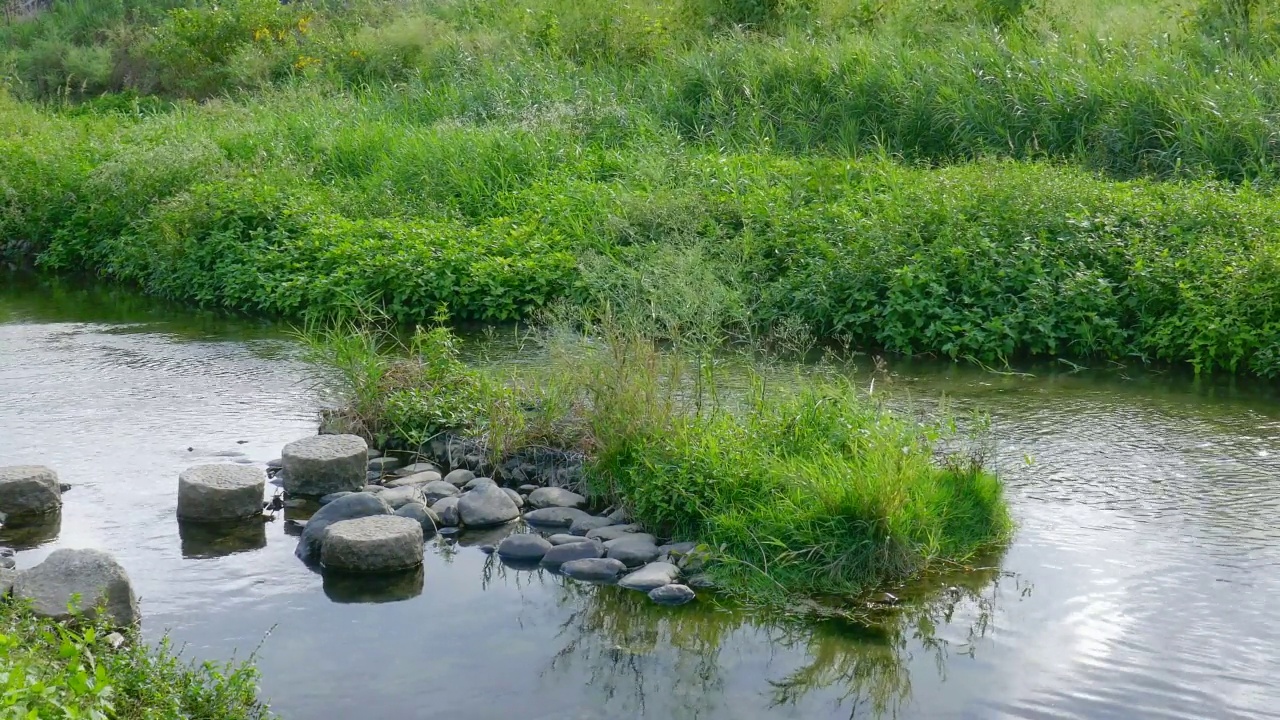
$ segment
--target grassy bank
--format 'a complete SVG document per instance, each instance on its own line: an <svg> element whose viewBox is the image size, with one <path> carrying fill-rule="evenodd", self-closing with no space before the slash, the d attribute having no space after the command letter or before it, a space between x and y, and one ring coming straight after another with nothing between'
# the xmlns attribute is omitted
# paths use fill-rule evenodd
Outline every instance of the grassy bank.
<svg viewBox="0 0 1280 720"><path fill-rule="evenodd" d="M617 314L592 323L575 314L577 331L563 325L527 336L525 349L540 358L537 362L477 368L461 362L457 339L444 326L420 331L405 344L394 331L365 323L310 327L303 334L348 426L379 445L424 448L440 433L455 431L483 439L495 468L525 450L553 448L583 453L588 459L582 488L597 507L625 507L636 521L660 536L703 543L710 551L708 571L727 594L754 603L783 603L817 595L847 599L875 587L927 572L959 566L1005 542L1012 528L999 481L987 465L988 442L979 426L960 433L946 416L921 417L890 409L830 369L775 365L759 354L717 354L693 331L673 343L655 344L651 318Z"/></svg>
<svg viewBox="0 0 1280 720"><path fill-rule="evenodd" d="M254 720L271 716L257 698L256 674L251 665L192 665L180 659L166 642L154 648L147 645L133 632L113 637L110 627L87 625L72 627L36 618L17 603L0 601L0 714L17 718L117 718L121 720Z"/></svg>

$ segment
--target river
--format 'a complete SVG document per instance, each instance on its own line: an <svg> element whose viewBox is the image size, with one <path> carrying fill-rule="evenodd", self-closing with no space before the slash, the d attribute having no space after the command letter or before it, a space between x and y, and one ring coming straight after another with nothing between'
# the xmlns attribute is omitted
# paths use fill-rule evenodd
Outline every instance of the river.
<svg viewBox="0 0 1280 720"><path fill-rule="evenodd" d="M178 472L192 464L214 461L267 462L289 441L315 432L316 397L282 327L173 308L123 292L0 278L0 464L46 463L71 485L59 525L20 534L0 529L0 544L17 546L19 567L29 567L57 547L97 547L115 554L135 581L149 638L168 633L190 658L220 660L256 652L265 696L286 720L582 718L1280 718L1280 408L1273 386L1111 366L1089 371L1058 364L1005 375L944 363L892 362L892 392L928 400L947 394L955 406L989 412L1018 530L1010 548L987 567L899 589L904 606L866 623L770 619L705 600L676 609L653 606L637 592L573 584L551 574L505 569L475 547L492 539L463 535L460 542L429 541L423 574L403 587L333 585L298 562L281 519L230 544L212 544L178 526L173 514Z"/></svg>

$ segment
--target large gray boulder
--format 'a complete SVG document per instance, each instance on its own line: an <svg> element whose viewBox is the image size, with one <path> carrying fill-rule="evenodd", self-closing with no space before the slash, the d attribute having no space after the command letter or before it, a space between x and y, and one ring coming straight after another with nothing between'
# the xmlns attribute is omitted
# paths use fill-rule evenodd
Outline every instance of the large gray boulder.
<svg viewBox="0 0 1280 720"><path fill-rule="evenodd" d="M672 584L679 578L680 572L676 566L666 562L653 562L623 577L618 584L622 587L647 593L654 589Z"/></svg>
<svg viewBox="0 0 1280 720"><path fill-rule="evenodd" d="M12 591L15 599L30 602L33 612L40 616L62 620L71 617L68 607L74 596L78 596L79 602L75 609L90 618L98 618L98 607L104 605L107 619L119 626L135 625L140 619L140 612L135 594L125 570L108 553L91 549L60 549L53 552L40 564L18 573Z"/></svg>
<svg viewBox="0 0 1280 720"><path fill-rule="evenodd" d="M436 513L439 519L440 523L439 527L457 527L461 522L458 507L460 498L455 496L444 498L431 505L430 509Z"/></svg>
<svg viewBox="0 0 1280 720"><path fill-rule="evenodd" d="M600 558L603 554L603 548L598 542L589 540L559 545L553 547L542 556L541 564L550 568L558 568L565 563L576 560Z"/></svg>
<svg viewBox="0 0 1280 720"><path fill-rule="evenodd" d="M340 498L320 508L307 522L295 553L304 562L312 563L320 561L321 547L324 536L330 526L338 522L362 517L386 515L392 512L391 508L377 495L366 493L354 493Z"/></svg>
<svg viewBox="0 0 1280 720"><path fill-rule="evenodd" d="M57 473L48 467L31 465L0 467L0 513L10 523L55 512L61 507L61 490Z"/></svg>
<svg viewBox="0 0 1280 720"><path fill-rule="evenodd" d="M495 485L482 485L461 496L458 502L458 509L462 526L476 528L490 527L503 524L520 517L519 509L506 493Z"/></svg>
<svg viewBox="0 0 1280 720"><path fill-rule="evenodd" d="M194 466L183 471L179 477L177 516L182 520L207 522L230 521L248 518L261 514L266 478L265 471L252 466L233 464L209 464Z"/></svg>
<svg viewBox="0 0 1280 720"><path fill-rule="evenodd" d="M577 521L591 516L581 509L562 507L548 507L529 511L524 514L524 518L528 523L545 527L554 527L567 528Z"/></svg>
<svg viewBox="0 0 1280 720"><path fill-rule="evenodd" d="M676 584L671 584L650 590L648 593L649 598L658 604L669 605L681 605L691 601L695 598L695 594L693 590L684 585Z"/></svg>
<svg viewBox="0 0 1280 720"><path fill-rule="evenodd" d="M511 535L502 540L497 547L497 552L500 557L512 560L535 561L542 560L547 553L553 549L552 545L547 540L536 534L526 533Z"/></svg>
<svg viewBox="0 0 1280 720"><path fill-rule="evenodd" d="M628 567L637 567L655 560L660 554L658 549L651 536L638 534L636 536L619 538L605 543L606 556L620 561Z"/></svg>
<svg viewBox="0 0 1280 720"><path fill-rule="evenodd" d="M537 509L552 507L568 507L582 509L587 506L587 498L581 495L562 488L552 487L543 487L531 492L528 497L528 504Z"/></svg>
<svg viewBox="0 0 1280 720"><path fill-rule="evenodd" d="M365 485L368 448L363 438L353 435L318 435L292 442L285 446L282 453L284 489L291 494L317 497L340 491L357 491Z"/></svg>
<svg viewBox="0 0 1280 720"><path fill-rule="evenodd" d="M587 558L564 562L560 567L560 572L564 575L581 581L604 583L613 582L625 571L626 567L623 563L615 559L601 558Z"/></svg>
<svg viewBox="0 0 1280 720"><path fill-rule="evenodd" d="M399 571L416 567L423 562L423 534L421 524L413 519L394 515L380 515L341 521L329 526L322 543L321 563L324 568L348 572L374 573Z"/></svg>

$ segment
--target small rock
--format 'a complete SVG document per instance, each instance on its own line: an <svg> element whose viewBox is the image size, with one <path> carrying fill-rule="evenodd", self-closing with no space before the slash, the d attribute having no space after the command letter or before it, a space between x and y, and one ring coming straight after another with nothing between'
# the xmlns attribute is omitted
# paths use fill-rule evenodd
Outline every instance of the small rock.
<svg viewBox="0 0 1280 720"><path fill-rule="evenodd" d="M451 542L455 542L455 538L461 534L462 530L460 527L454 526L443 526L438 530L438 534Z"/></svg>
<svg viewBox="0 0 1280 720"><path fill-rule="evenodd" d="M70 491L73 486L69 483L60 483L59 488L60 486L60 493L64 494Z"/></svg>
<svg viewBox="0 0 1280 720"><path fill-rule="evenodd" d="M375 484L381 482L383 478L382 474L378 472L366 472L365 477L365 482L369 484Z"/></svg>
<svg viewBox="0 0 1280 720"><path fill-rule="evenodd" d="M675 584L670 584L656 588L648 592L649 598L656 603L664 605L681 605L689 602L696 598L694 591L685 585Z"/></svg>
<svg viewBox="0 0 1280 720"><path fill-rule="evenodd" d="M385 487L392 488L414 486L422 486L441 481L440 473L433 471L429 471L400 477L387 481L382 485Z"/></svg>
<svg viewBox="0 0 1280 720"><path fill-rule="evenodd" d="M541 486L533 484L523 484L518 487L518 491L525 494L528 494L536 490Z"/></svg>
<svg viewBox="0 0 1280 720"><path fill-rule="evenodd" d="M208 522L228 521L248 518L261 514L266 478L264 471L256 467L227 464L196 465L183 471L179 476L177 506L177 517L186 520Z"/></svg>
<svg viewBox="0 0 1280 720"><path fill-rule="evenodd" d="M295 554L305 562L314 562L319 560L324 534L331 525L340 521L370 516L391 514L391 508L377 495L366 493L355 493L338 499L322 507L309 519L304 528Z"/></svg>
<svg viewBox="0 0 1280 720"><path fill-rule="evenodd" d="M495 546L491 544L484 544L479 547L479 550L486 555L493 554L496 550Z"/></svg>
<svg viewBox="0 0 1280 720"><path fill-rule="evenodd" d="M374 459L382 457L384 455L383 451L375 448L369 448L367 452L368 459Z"/></svg>
<svg viewBox="0 0 1280 720"><path fill-rule="evenodd" d="M588 542L588 539L584 537L561 533L562 534L554 534L548 537L548 541L555 545L560 545L584 542Z"/></svg>
<svg viewBox="0 0 1280 720"><path fill-rule="evenodd" d="M657 558L659 554L657 547L649 535L638 534L634 536L616 539L605 543L607 557L620 561L629 567L637 567L650 562Z"/></svg>
<svg viewBox="0 0 1280 720"><path fill-rule="evenodd" d="M517 508L522 508L525 504L525 499L516 491L510 488L503 488L503 490L512 500L516 504Z"/></svg>
<svg viewBox="0 0 1280 720"><path fill-rule="evenodd" d="M578 542L556 545L550 548L541 559L541 564L550 568L558 568L565 563L583 559L592 559L601 558L604 552L603 547L595 541L583 540Z"/></svg>
<svg viewBox="0 0 1280 720"><path fill-rule="evenodd" d="M419 502L410 502L395 511L396 516L412 518L422 526L424 536L434 535L440 524L439 516L427 506Z"/></svg>
<svg viewBox="0 0 1280 720"><path fill-rule="evenodd" d="M324 568L352 572L391 572L416 567L423 562L423 537L421 524L409 518L390 515L383 515L340 521L329 527L322 544L321 561Z"/></svg>
<svg viewBox="0 0 1280 720"><path fill-rule="evenodd" d="M402 466L402 462L396 458L382 456L384 457L375 457L370 459L367 464L367 470L370 472L376 472L384 474L394 471Z"/></svg>
<svg viewBox="0 0 1280 720"><path fill-rule="evenodd" d="M429 504L420 489L416 486L406 486L408 487L389 488L378 494L378 497L384 502L393 510L397 510L404 505L413 502L419 502L425 505Z"/></svg>
<svg viewBox="0 0 1280 720"><path fill-rule="evenodd" d="M476 477L469 481L463 486L463 490L468 491L473 490L483 485L488 485L497 486L496 481L489 477Z"/></svg>
<svg viewBox="0 0 1280 720"><path fill-rule="evenodd" d="M587 505L587 498L577 493L557 487L544 487L532 491L529 496L529 504L537 509L552 507L568 507L582 509Z"/></svg>
<svg viewBox="0 0 1280 720"><path fill-rule="evenodd" d="M282 452L283 470L286 477L284 488L291 494L317 497L344 490L356 491L366 483L367 445L363 438L353 435L317 435L289 443Z"/></svg>
<svg viewBox="0 0 1280 720"><path fill-rule="evenodd" d="M452 527L457 527L460 523L460 514L458 508L460 497L448 497L440 500L430 506L432 510L436 513L439 519L441 528Z"/></svg>
<svg viewBox="0 0 1280 720"><path fill-rule="evenodd" d="M141 618L137 600L127 574L113 557L101 551L88 549L59 549L50 554L42 563L17 574L12 591L16 600L31 602L31 608L36 615L61 620L69 619L68 604L78 595L77 609L90 618L97 617L98 606L105 606L107 616L117 625L128 626L136 624Z"/></svg>
<svg viewBox="0 0 1280 720"><path fill-rule="evenodd" d="M279 458L270 460L266 463L266 468L277 470L283 468L283 460Z"/></svg>
<svg viewBox="0 0 1280 720"><path fill-rule="evenodd" d="M619 582L619 586L629 589L642 591L646 593L657 588L673 584L679 578L680 572L676 566L668 563L660 562L653 562L623 577Z"/></svg>
<svg viewBox="0 0 1280 720"><path fill-rule="evenodd" d="M714 581L707 574L697 574L688 578L686 583L689 587L703 589L711 589L715 587Z"/></svg>
<svg viewBox="0 0 1280 720"><path fill-rule="evenodd" d="M427 473L433 473L440 474L440 470L438 466L433 463L423 462L408 465L398 469L395 473L398 477L406 477L418 474Z"/></svg>
<svg viewBox="0 0 1280 720"><path fill-rule="evenodd" d="M631 522L629 513L624 508L620 508L608 514L607 517L612 520L617 524L626 524Z"/></svg>
<svg viewBox="0 0 1280 720"><path fill-rule="evenodd" d="M591 516L576 520L570 525L569 530L571 534L578 535L586 535L592 530L617 525L613 521L606 517L597 517Z"/></svg>
<svg viewBox="0 0 1280 720"><path fill-rule="evenodd" d="M444 480L460 488L464 486L476 477L475 473L470 470L461 468L456 469L444 476Z"/></svg>
<svg viewBox="0 0 1280 720"><path fill-rule="evenodd" d="M659 546L660 553L669 554L673 557L678 558L692 553L698 548L698 543L694 542L681 542L677 543L667 544Z"/></svg>
<svg viewBox="0 0 1280 720"><path fill-rule="evenodd" d="M322 506L326 505L342 497L353 494L352 492L346 491L340 491L342 492L333 493L323 496L319 500L319 504Z"/></svg>
<svg viewBox="0 0 1280 720"><path fill-rule="evenodd" d="M615 559L603 558L586 558L565 562L560 567L560 572L564 575L578 580L590 582L613 582L625 571L626 567L623 563Z"/></svg>
<svg viewBox="0 0 1280 720"><path fill-rule="evenodd" d="M557 507L549 507L529 511L524 514L524 519L531 524L548 527L568 527L581 518L590 517L588 513L575 508Z"/></svg>
<svg viewBox="0 0 1280 720"><path fill-rule="evenodd" d="M39 516L58 511L62 505L61 496L61 487L56 473L52 469L42 466L26 465L18 466L0 467L0 515L4 516L9 523Z"/></svg>
<svg viewBox="0 0 1280 720"><path fill-rule="evenodd" d="M514 503L497 485L482 485L460 496L458 509L462 525L469 527L481 528L504 524L519 517L521 513Z"/></svg>
<svg viewBox="0 0 1280 720"><path fill-rule="evenodd" d="M419 487L429 503L433 503L442 498L459 495L459 491L457 487L449 483L442 480L435 480Z"/></svg>
<svg viewBox="0 0 1280 720"><path fill-rule="evenodd" d="M365 485L361 490L361 492L368 493L379 493L385 490L386 488L382 486L378 485Z"/></svg>
<svg viewBox="0 0 1280 720"><path fill-rule="evenodd" d="M535 534L526 533L508 536L498 546L497 551L500 556L507 559L533 561L541 560L553 547L547 540Z"/></svg>
<svg viewBox="0 0 1280 720"><path fill-rule="evenodd" d="M619 525L615 524L590 530L586 532L586 537L607 542L629 535L635 534L641 532L642 528L637 524Z"/></svg>

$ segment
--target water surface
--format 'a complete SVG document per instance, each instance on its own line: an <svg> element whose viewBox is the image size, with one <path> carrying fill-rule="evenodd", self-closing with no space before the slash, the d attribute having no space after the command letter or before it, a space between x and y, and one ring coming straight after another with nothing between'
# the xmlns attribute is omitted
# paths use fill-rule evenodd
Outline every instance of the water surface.
<svg viewBox="0 0 1280 720"><path fill-rule="evenodd" d="M894 363L889 392L930 401L946 393L958 407L988 410L1019 531L1009 550L983 568L897 590L908 606L867 624L780 622L707 602L662 609L627 591L578 585L545 573L507 569L476 549L493 535L429 543L424 570L383 588L322 577L297 563L282 519L218 543L178 526L173 515L178 472L194 462L267 462L284 443L315 431L315 399L293 347L279 326L177 310L124 293L0 279L0 464L47 463L72 485L59 524L22 535L0 530L0 542L18 545L20 567L29 567L56 547L98 547L116 554L136 583L150 637L167 631L197 659L241 657L258 648L264 693L285 718L852 718L1280 718L1280 634L1273 619L1280 613L1280 410L1271 387L1117 368L1069 373L1067 366L1035 368L1032 375L1000 375L946 364Z"/></svg>

